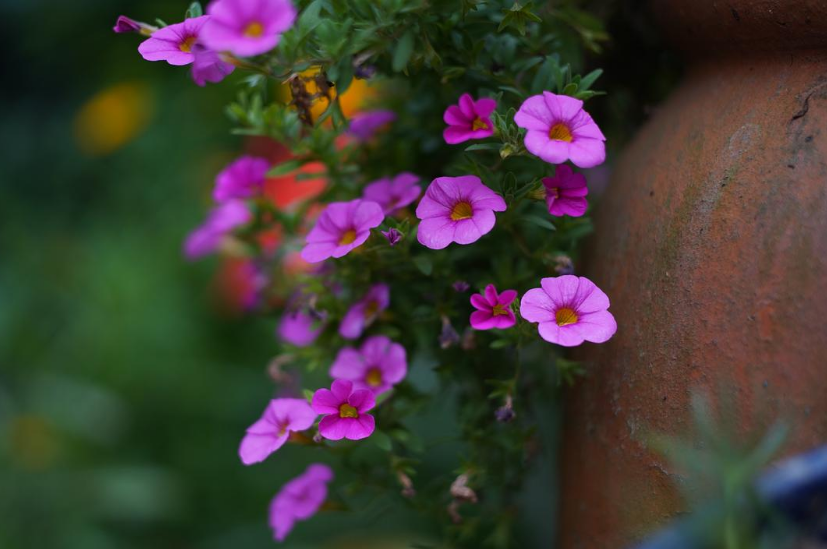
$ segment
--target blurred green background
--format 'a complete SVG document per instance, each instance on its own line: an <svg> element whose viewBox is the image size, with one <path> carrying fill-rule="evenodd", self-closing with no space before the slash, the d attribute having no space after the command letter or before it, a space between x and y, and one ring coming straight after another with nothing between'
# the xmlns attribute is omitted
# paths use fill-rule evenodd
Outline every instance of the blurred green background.
<svg viewBox="0 0 827 549"><path fill-rule="evenodd" d="M143 61L137 52L138 36L112 34L111 27L122 12L138 19L180 21L187 2L88 0L53 2L0 2L3 80L0 137L0 527L0 548L253 548L274 546L266 521L268 501L284 482L305 470L308 448L287 447L263 464L245 469L235 453L244 429L257 418L276 389L265 368L278 350L273 334L275 321L230 315L215 294L216 259L187 264L180 255L183 236L204 218L214 174L242 148L240 139L232 137L221 109L236 94L232 83L198 89L185 69ZM437 530L400 504L397 495L370 500L354 513L328 512L296 527L285 547L408 547L411 540L434 540ZM529 481L521 521L526 547L552 546L555 508L554 452L557 415L552 407L546 415L549 444L541 467ZM638 123L644 110L630 85L602 108L609 119L622 112ZM423 471L451 471L457 466L458 450L449 445L427 453ZM430 418L444 424L449 411L435 409ZM621 63L624 47L617 47L607 57Z"/></svg>

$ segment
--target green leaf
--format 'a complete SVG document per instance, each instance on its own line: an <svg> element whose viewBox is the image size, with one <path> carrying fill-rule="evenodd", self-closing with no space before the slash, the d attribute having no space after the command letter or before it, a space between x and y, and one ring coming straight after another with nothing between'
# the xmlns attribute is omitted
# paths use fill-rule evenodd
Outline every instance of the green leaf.
<svg viewBox="0 0 827 549"><path fill-rule="evenodd" d="M426 276L430 276L433 270L433 265L431 260L428 256L420 255L413 258L414 263L419 270Z"/></svg>
<svg viewBox="0 0 827 549"><path fill-rule="evenodd" d="M390 452L392 449L392 442L389 436L382 431L376 430L370 437L376 446L385 451Z"/></svg>
<svg viewBox="0 0 827 549"><path fill-rule="evenodd" d="M578 88L583 91L588 90L597 79L602 75L603 71L602 69L596 69L583 77L580 81Z"/></svg>
<svg viewBox="0 0 827 549"><path fill-rule="evenodd" d="M556 230L556 227L548 220L538 216L528 215L530 216L524 216L524 219L538 226L554 231Z"/></svg>
<svg viewBox="0 0 827 549"><path fill-rule="evenodd" d="M492 151L496 151L500 149L501 145L497 143L485 143L481 144L475 144L468 147L463 151L468 152L481 150Z"/></svg>
<svg viewBox="0 0 827 549"><path fill-rule="evenodd" d="M301 29L301 35L304 36L314 29L320 22L320 12L323 5L323 0L313 0L304 10L301 14L298 21L298 28Z"/></svg>
<svg viewBox="0 0 827 549"><path fill-rule="evenodd" d="M289 160L278 165L271 169L266 173L267 177L273 177L285 175L294 171L303 165L304 163L302 160L295 159Z"/></svg>
<svg viewBox="0 0 827 549"><path fill-rule="evenodd" d="M202 7L200 3L196 1L191 3L187 10L185 14L185 19L199 17L203 15L203 11Z"/></svg>
<svg viewBox="0 0 827 549"><path fill-rule="evenodd" d="M303 389L303 395L306 399L308 402L312 402L313 397L314 393L312 390L308 389Z"/></svg>
<svg viewBox="0 0 827 549"><path fill-rule="evenodd" d="M392 67L395 72L400 72L406 68L413 52L415 38L412 31L407 31L402 37L397 44L393 54Z"/></svg>

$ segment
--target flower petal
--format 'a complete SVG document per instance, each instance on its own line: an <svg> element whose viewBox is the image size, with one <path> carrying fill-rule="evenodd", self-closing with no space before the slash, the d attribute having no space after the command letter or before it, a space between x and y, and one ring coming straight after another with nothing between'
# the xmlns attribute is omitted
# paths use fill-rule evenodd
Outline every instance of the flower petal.
<svg viewBox="0 0 827 549"><path fill-rule="evenodd" d="M318 414L338 414L340 405L346 401L346 397L343 399L338 398L332 391L323 388L316 391L313 396L311 404L312 409Z"/></svg>
<svg viewBox="0 0 827 549"><path fill-rule="evenodd" d="M523 295L520 305L520 315L526 320L530 322L546 322L555 320L555 315L556 305L543 288L534 288L529 290Z"/></svg>

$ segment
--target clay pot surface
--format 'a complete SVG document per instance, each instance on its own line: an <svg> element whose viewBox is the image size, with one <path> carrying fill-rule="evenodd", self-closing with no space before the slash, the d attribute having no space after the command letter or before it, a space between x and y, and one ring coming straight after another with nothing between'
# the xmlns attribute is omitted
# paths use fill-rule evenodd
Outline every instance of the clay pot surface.
<svg viewBox="0 0 827 549"><path fill-rule="evenodd" d="M647 442L652 434L685 435L691 428L690 398L695 389L725 400L741 433L763 428L782 418L793 427L785 455L827 443L827 48L827 2L816 0L778 2L752 1L668 0L654 3L671 36L695 57L682 84L657 111L622 157L595 216L596 231L584 273L608 293L620 330L609 343L579 349L590 375L568 395L562 453L561 539L563 548L621 548L639 539L686 509L675 487L683 480L668 462L652 452ZM703 49L687 47L694 40L703 42Z"/></svg>

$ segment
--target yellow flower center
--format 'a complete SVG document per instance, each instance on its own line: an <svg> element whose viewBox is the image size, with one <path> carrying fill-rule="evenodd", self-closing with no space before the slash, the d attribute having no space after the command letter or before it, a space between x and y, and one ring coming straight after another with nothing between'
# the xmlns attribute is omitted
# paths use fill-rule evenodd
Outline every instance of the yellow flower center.
<svg viewBox="0 0 827 549"><path fill-rule="evenodd" d="M551 188L547 188L546 191L546 196L555 199L559 198L559 189L555 187Z"/></svg>
<svg viewBox="0 0 827 549"><path fill-rule="evenodd" d="M196 36L190 36L183 41L179 46L179 49L183 52L190 53L193 46L196 40Z"/></svg>
<svg viewBox="0 0 827 549"><path fill-rule="evenodd" d="M570 308L561 308L556 311L556 323L560 327L576 323L578 319L576 312Z"/></svg>
<svg viewBox="0 0 827 549"><path fill-rule="evenodd" d="M252 38L257 38L263 35L264 29L261 23L257 22L253 22L247 25L243 33L245 37Z"/></svg>
<svg viewBox="0 0 827 549"><path fill-rule="evenodd" d="M339 243L340 246L347 245L353 243L356 239L357 234L355 230L349 228L342 236Z"/></svg>
<svg viewBox="0 0 827 549"><path fill-rule="evenodd" d="M492 310L492 315L495 316L503 316L508 314L508 313L504 306L500 304L495 304Z"/></svg>
<svg viewBox="0 0 827 549"><path fill-rule="evenodd" d="M379 387L382 383L382 375L381 371L377 368L373 368L368 371L366 378L366 383L371 387Z"/></svg>
<svg viewBox="0 0 827 549"><path fill-rule="evenodd" d="M359 414L356 408L346 403L345 403L340 406L339 410L339 414L340 418L358 418Z"/></svg>
<svg viewBox="0 0 827 549"><path fill-rule="evenodd" d="M470 203L462 201L455 204L451 212L450 217L453 221L457 221L472 218L472 214L473 212Z"/></svg>
<svg viewBox="0 0 827 549"><path fill-rule="evenodd" d="M488 125L481 119L482 118L476 117L472 124L472 130L474 131L482 129L488 129Z"/></svg>
<svg viewBox="0 0 827 549"><path fill-rule="evenodd" d="M549 138L552 140L568 142L571 142L573 138L571 133L568 127L562 123L558 123L551 127L549 134Z"/></svg>

